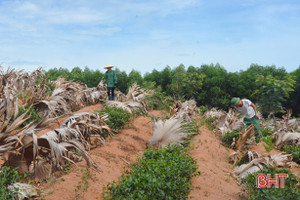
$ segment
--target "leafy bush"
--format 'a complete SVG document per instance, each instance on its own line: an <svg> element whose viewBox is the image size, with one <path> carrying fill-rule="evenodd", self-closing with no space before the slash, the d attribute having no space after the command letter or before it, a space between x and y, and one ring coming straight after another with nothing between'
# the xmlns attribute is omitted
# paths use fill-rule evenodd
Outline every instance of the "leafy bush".
<svg viewBox="0 0 300 200"><path fill-rule="evenodd" d="M263 140L267 145L263 144L263 145L268 152L270 152L273 148L274 150L275 144L273 142L273 137L269 136L266 136L262 138Z"/></svg>
<svg viewBox="0 0 300 200"><path fill-rule="evenodd" d="M110 108L106 106L103 110L99 111L100 114L108 114L108 119L106 122L109 127L114 131L116 132L120 129L124 127L132 119L132 115L127 111L120 108L118 108L114 107Z"/></svg>
<svg viewBox="0 0 300 200"><path fill-rule="evenodd" d="M285 150L288 154L292 154L293 156L293 161L299 164L300 164L300 146L286 145L284 147L284 152Z"/></svg>
<svg viewBox="0 0 300 200"><path fill-rule="evenodd" d="M37 122L37 123L41 121L43 117L42 116L39 112L32 107L31 106L30 110L28 106L22 106L24 107L19 107L19 116L23 114L27 111L28 111L26 115L25 114L25 118L29 116L30 114L30 118L23 123L22 125L25 126L30 123L33 122Z"/></svg>
<svg viewBox="0 0 300 200"><path fill-rule="evenodd" d="M187 152L187 150L178 145L172 145L158 150L150 149L146 150L142 158L138 159L136 163L132 163L130 173L129 171L125 171L118 182L109 183L104 189L103 195L104 199L184 199L188 196L191 186L189 180L193 175L197 168L196 162Z"/></svg>
<svg viewBox="0 0 300 200"><path fill-rule="evenodd" d="M289 200L294 199L292 200L300 199L300 192L298 187L297 189L297 185L299 182L295 175L294 175L288 170L284 168L277 170L275 168L269 167L271 168L264 169L255 173L251 174L248 175L243 181L249 194L249 200L255 200L259 199L270 200ZM272 179L273 178L275 174L288 174L289 178L285 179L285 187L283 188L275 188L273 183L271 187L272 188L257 188L256 185L256 179L258 174L271 174Z"/></svg>
<svg viewBox="0 0 300 200"><path fill-rule="evenodd" d="M160 91L160 89L156 89L152 95L146 97L146 99L148 106L150 110L169 110L170 106L174 103L173 99L169 96L168 96L163 92Z"/></svg>
<svg viewBox="0 0 300 200"><path fill-rule="evenodd" d="M260 131L261 129L262 137L270 136L276 131L269 128L261 128Z"/></svg>
<svg viewBox="0 0 300 200"><path fill-rule="evenodd" d="M228 147L230 147L233 141L233 138L236 138L236 142L238 140L240 135L239 130L235 130L231 132L224 135L224 137L222 139L223 144Z"/></svg>
<svg viewBox="0 0 300 200"><path fill-rule="evenodd" d="M0 199L3 200L9 200L14 199L15 194L16 196L17 191L14 191L7 189L8 186L13 184L21 179L22 176L14 169L13 169L8 166L3 166L0 171Z"/></svg>
<svg viewBox="0 0 300 200"><path fill-rule="evenodd" d="M203 113L204 113L209 110L209 107L207 106L203 106L203 105L199 107L200 112Z"/></svg>

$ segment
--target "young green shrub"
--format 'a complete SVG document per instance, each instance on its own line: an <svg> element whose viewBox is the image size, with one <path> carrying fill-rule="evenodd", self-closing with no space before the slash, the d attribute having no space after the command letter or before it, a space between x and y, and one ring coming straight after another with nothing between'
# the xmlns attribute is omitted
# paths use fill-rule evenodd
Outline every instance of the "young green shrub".
<svg viewBox="0 0 300 200"><path fill-rule="evenodd" d="M261 129L262 137L270 136L276 131L269 128L261 128L260 131Z"/></svg>
<svg viewBox="0 0 300 200"><path fill-rule="evenodd" d="M206 124L210 130L214 130L216 128L215 121L217 119L213 118L202 118L202 124Z"/></svg>
<svg viewBox="0 0 300 200"><path fill-rule="evenodd" d="M17 191L14 191L7 189L8 186L14 184L14 183L19 181L22 177L16 170L11 168L8 166L3 166L0 171L0 199L3 200L8 200L15 199L13 198L17 195Z"/></svg>
<svg viewBox="0 0 300 200"><path fill-rule="evenodd" d="M262 138L263 140L266 144L267 145L263 144L263 145L268 152L269 152L275 148L275 144L273 142L273 137L269 136L266 136Z"/></svg>
<svg viewBox="0 0 300 200"><path fill-rule="evenodd" d="M210 109L209 108L208 106L203 106L203 105L199 107L200 112L203 114Z"/></svg>
<svg viewBox="0 0 300 200"><path fill-rule="evenodd" d="M233 138L236 138L236 142L238 140L240 135L240 131L239 130L235 130L231 132L224 135L222 139L223 144L228 147L230 147L233 142Z"/></svg>
<svg viewBox="0 0 300 200"><path fill-rule="evenodd" d="M293 158L293 161L299 164L300 164L300 146L289 145L285 145L283 149L289 154L292 154Z"/></svg>
<svg viewBox="0 0 300 200"><path fill-rule="evenodd" d="M199 134L200 132L199 127L200 129L200 125L199 125L197 120L195 119L193 120L192 121L181 126L184 130L185 133L189 133L188 136L188 137L185 143L183 144L185 147L189 145L191 140L193 136Z"/></svg>
<svg viewBox="0 0 300 200"><path fill-rule="evenodd" d="M160 89L155 89L157 90L154 90L153 94L146 97L146 101L148 105L150 111L151 110L169 110L171 106L172 106L174 102L172 98L171 97L166 95L165 93L160 91Z"/></svg>
<svg viewBox="0 0 300 200"><path fill-rule="evenodd" d="M106 106L103 110L99 111L98 110L99 114L108 114L108 119L106 122L109 127L114 131L116 132L120 129L125 127L126 124L132 120L132 115L127 111L120 108L112 107L111 108Z"/></svg>
<svg viewBox="0 0 300 200"><path fill-rule="evenodd" d="M248 175L242 182L245 184L247 192L248 192L249 196L248 200L256 200L260 199L269 200L293 200L300 199L300 191L298 187L297 189L297 184L299 184L299 181L295 175L294 175L288 170L284 168L277 170L275 168L271 167L270 168L264 169L255 173L251 174ZM285 187L283 188L275 188L273 183L271 187L272 188L257 188L256 183L257 175L260 174L270 174L273 179L275 174L288 174L289 177L285 179Z"/></svg>
<svg viewBox="0 0 300 200"><path fill-rule="evenodd" d="M109 183L104 189L103 196L104 199L178 199L186 199L190 191L191 187L190 179L194 174L197 168L196 162L188 153L186 149L178 145L173 145L158 150L152 149L146 149L142 158L138 159L136 163L132 163L130 171L125 171L122 175L118 182Z"/></svg>

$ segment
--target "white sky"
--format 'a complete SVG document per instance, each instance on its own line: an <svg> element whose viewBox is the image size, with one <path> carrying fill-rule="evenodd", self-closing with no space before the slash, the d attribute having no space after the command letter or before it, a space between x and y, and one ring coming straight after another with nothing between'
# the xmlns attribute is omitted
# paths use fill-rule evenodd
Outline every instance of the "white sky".
<svg viewBox="0 0 300 200"><path fill-rule="evenodd" d="M63 67L71 69L77 66L83 68L87 66L92 69L102 69L106 64L110 63L127 72L134 69L143 73L150 72L154 69L161 70L167 65L175 67L182 63L186 66L192 65L198 67L204 64L219 63L229 71L245 70L253 63L261 65L275 65L279 67L285 67L289 73L300 66L300 1L282 0L163 0L112 0L106 1L98 0L0 0L0 64L5 67L11 67L20 69L34 70L43 65L45 70L56 67Z"/></svg>

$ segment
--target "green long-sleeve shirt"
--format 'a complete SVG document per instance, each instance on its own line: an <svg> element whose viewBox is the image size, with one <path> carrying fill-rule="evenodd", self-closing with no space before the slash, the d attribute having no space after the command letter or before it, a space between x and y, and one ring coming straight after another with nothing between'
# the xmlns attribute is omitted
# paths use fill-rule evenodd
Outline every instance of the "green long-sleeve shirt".
<svg viewBox="0 0 300 200"><path fill-rule="evenodd" d="M108 70L105 74L106 82L108 88L116 87L117 82L117 78L116 74L114 70L111 70L109 73Z"/></svg>

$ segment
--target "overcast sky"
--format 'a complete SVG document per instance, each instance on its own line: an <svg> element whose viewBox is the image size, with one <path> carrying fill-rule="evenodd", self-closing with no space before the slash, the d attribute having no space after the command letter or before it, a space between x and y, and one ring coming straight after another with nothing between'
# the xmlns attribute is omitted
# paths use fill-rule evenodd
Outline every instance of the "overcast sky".
<svg viewBox="0 0 300 200"><path fill-rule="evenodd" d="M247 69L253 63L264 65L275 65L279 67L285 67L289 73L300 66L300 0L181 0L49 0L0 0L0 64L5 67L9 66L19 69L33 70L43 65L45 70L56 67L65 67L71 69L76 66L83 68L87 66L92 69L99 69L104 72L103 66L110 63L127 72L135 69L143 73L150 72L154 69L162 70L166 65L174 67L182 63L186 66L192 65L198 67L204 64L219 63L231 72Z"/></svg>

